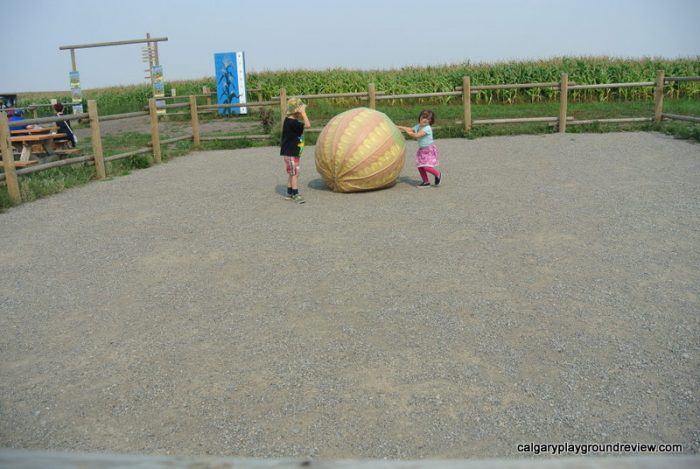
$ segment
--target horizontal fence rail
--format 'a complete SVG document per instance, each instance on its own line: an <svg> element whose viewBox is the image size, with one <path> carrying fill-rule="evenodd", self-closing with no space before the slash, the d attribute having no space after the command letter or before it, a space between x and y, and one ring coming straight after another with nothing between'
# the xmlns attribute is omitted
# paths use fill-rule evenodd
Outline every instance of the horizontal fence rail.
<svg viewBox="0 0 700 469"><path fill-rule="evenodd" d="M535 117L533 118L513 118L491 119L473 120L471 124L476 125L500 124L513 123L522 123L545 122L558 122L559 118L557 117Z"/></svg>
<svg viewBox="0 0 700 469"><path fill-rule="evenodd" d="M654 82L634 82L632 83L625 83L603 84L577 85L571 85L567 88L570 90L591 89L618 88L651 87L657 84Z"/></svg>
<svg viewBox="0 0 700 469"><path fill-rule="evenodd" d="M599 119L577 120L568 121L567 125L579 125L601 123L618 123L653 122L654 118L652 117L644 117L640 118L617 118Z"/></svg>
<svg viewBox="0 0 700 469"><path fill-rule="evenodd" d="M348 93L335 93L321 94L299 95L293 95L296 97L303 99L325 99L342 98L365 97L365 98L370 94L367 92L350 92ZM277 103L281 99L278 95L277 97L272 97L272 100ZM384 94L384 92L375 92L378 94Z"/></svg>
<svg viewBox="0 0 700 469"><path fill-rule="evenodd" d="M680 82L687 81L700 81L700 76L698 76L680 77L670 76L665 78L665 81L676 81Z"/></svg>
<svg viewBox="0 0 700 469"><path fill-rule="evenodd" d="M227 109L231 108L254 107L268 107L274 105L279 105L279 102L268 101L270 102L237 103L223 104L217 104L197 106L198 110L207 111L215 110L220 108Z"/></svg>
<svg viewBox="0 0 700 469"><path fill-rule="evenodd" d="M663 113L664 86L671 82L685 82L700 81L700 76L679 77L675 76L664 76L664 71L657 71L656 81L600 84L579 84L568 81L568 74L562 74L560 82L484 85L471 85L470 77L463 77L463 85L452 91L390 95L376 89L371 83L366 91L357 92L299 95L294 96L305 100L352 98L367 101L370 108L376 108L376 101L455 97L462 97L464 119L458 122L467 132L475 125L489 125L523 123L544 123L558 127L560 133L566 132L566 125L581 125L599 123L658 123L665 119L700 123L700 117ZM161 146L189 140L196 147L203 141L242 140L265 140L271 138L271 134L202 136L200 132L199 114L217 113L220 109L253 108L277 108L282 122L285 115L288 97L285 89L280 89L280 94L267 101L261 100L243 103L213 104L210 99L217 95L204 87L201 94L158 98L158 100L180 98L189 102L156 105L156 99L150 99L147 107L142 111L99 116L96 101L88 101L88 113L27 119L21 121L22 125L54 124L59 121L89 120L91 135L92 154L20 168L15 168L14 153L10 140L9 124L6 112L0 112L0 148L4 173L0 173L0 181L4 182L13 203L21 203L21 198L17 176L27 175L50 169L76 164L94 165L97 179L106 177L104 163L144 154L151 154L155 163L161 163ZM569 90L609 89L635 87L654 87L654 115L647 117L576 120L567 114L568 96ZM472 119L471 96L487 90L527 89L529 88L545 88L559 90L560 107L559 116L541 117L524 117L489 119ZM150 121L151 143L142 148L106 157L102 154L102 141L99 122L139 117L148 116ZM159 110L189 109L192 130L191 134L160 140L159 122ZM28 105L21 109L34 109L51 106L50 104ZM197 105L197 98L206 97L207 104ZM320 132L323 128L310 128L307 132ZM188 113L176 112L179 117ZM13 121L12 126L20 124ZM256 90L260 99L260 90Z"/></svg>
<svg viewBox="0 0 700 469"><path fill-rule="evenodd" d="M142 112L135 112L119 114L110 115L102 116L98 119L101 121L105 121L118 120L130 118L148 116L150 113L141 111Z"/></svg>
<svg viewBox="0 0 700 469"><path fill-rule="evenodd" d="M662 117L673 120L678 120L692 122L696 123L700 123L700 117L690 116L681 115L665 113L662 113Z"/></svg>
<svg viewBox="0 0 700 469"><path fill-rule="evenodd" d="M404 99L408 99L433 97L456 96L461 96L463 92L457 91L452 92L442 92L428 93L412 94L390 95L381 95L376 97L377 100Z"/></svg>
<svg viewBox="0 0 700 469"><path fill-rule="evenodd" d="M508 89L516 89L539 88L552 88L561 86L559 82L548 82L544 83L538 83L516 84L485 85L480 85L472 86L472 90L485 90Z"/></svg>

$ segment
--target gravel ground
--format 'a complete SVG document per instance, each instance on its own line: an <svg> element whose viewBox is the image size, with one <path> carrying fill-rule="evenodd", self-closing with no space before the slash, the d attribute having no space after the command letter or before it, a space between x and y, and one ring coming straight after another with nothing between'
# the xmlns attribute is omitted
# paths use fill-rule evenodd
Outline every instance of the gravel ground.
<svg viewBox="0 0 700 469"><path fill-rule="evenodd" d="M10 248L0 249L0 447L186 455L232 455L244 457L390 458L394 459L518 457L518 443L678 443L687 455L700 453L700 146L649 132L527 136L438 141L443 157L443 186L421 190L410 156L396 187L371 193L337 194L326 189L313 164L313 146L306 150L301 177L305 206L282 199L286 178L276 147L194 153L130 175L77 188L0 213L0 236Z"/></svg>

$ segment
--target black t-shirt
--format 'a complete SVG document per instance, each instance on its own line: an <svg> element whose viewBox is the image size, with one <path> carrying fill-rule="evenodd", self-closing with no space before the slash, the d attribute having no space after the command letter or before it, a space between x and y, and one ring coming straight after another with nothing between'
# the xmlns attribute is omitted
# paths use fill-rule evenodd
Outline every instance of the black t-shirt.
<svg viewBox="0 0 700 469"><path fill-rule="evenodd" d="M70 140L70 146L75 147L77 142L75 135L68 121L57 121L55 123L58 128L58 133L62 133L66 134L66 139Z"/></svg>
<svg viewBox="0 0 700 469"><path fill-rule="evenodd" d="M280 155L285 156L300 156L304 146L303 133L305 124L293 118L286 117L283 124Z"/></svg>

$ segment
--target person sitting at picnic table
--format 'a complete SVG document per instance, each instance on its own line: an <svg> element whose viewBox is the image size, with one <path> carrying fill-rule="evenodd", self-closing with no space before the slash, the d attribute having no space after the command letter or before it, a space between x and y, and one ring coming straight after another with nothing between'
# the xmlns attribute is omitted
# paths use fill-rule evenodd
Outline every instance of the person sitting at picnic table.
<svg viewBox="0 0 700 469"><path fill-rule="evenodd" d="M58 128L58 133L64 133L66 136L68 145L71 147L75 147L78 141L76 136L71 126L70 125L69 121L60 120L55 123ZM57 116L63 116L64 107L61 102L57 102L53 107L55 111Z"/></svg>
<svg viewBox="0 0 700 469"><path fill-rule="evenodd" d="M22 109L7 109L8 120L10 123L20 121L26 119L22 115ZM10 125L10 130L20 130L25 129L28 127L25 125L16 126Z"/></svg>

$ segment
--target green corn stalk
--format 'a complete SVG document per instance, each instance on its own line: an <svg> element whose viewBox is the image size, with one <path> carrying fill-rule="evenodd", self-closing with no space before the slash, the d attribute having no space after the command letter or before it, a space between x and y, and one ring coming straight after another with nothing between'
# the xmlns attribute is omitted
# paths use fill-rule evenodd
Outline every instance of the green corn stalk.
<svg viewBox="0 0 700 469"><path fill-rule="evenodd" d="M223 64L224 65L221 76L217 83L223 83L223 92L219 99L223 98L223 104L232 104L234 99L238 98L239 96L236 91L234 80L234 75L232 69L233 63L226 59ZM225 108L222 114L228 115L233 114L233 108Z"/></svg>

